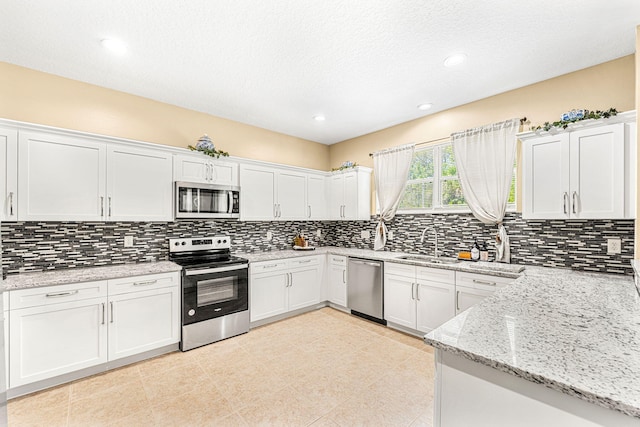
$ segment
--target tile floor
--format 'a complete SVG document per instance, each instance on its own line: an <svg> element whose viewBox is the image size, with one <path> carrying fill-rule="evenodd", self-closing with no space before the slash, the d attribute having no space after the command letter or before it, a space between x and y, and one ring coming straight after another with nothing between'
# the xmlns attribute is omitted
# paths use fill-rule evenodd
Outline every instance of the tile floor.
<svg viewBox="0 0 640 427"><path fill-rule="evenodd" d="M433 374L433 350L420 340L330 308L325 308L251 330L246 334L184 353L177 352L9 401L9 426L260 426L421 426L432 426Z"/></svg>

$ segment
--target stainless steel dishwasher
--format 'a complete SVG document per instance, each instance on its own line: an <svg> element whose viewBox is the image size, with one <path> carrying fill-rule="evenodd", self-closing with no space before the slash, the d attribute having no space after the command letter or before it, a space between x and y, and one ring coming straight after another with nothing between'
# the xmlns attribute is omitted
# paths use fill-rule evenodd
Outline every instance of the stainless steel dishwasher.
<svg viewBox="0 0 640 427"><path fill-rule="evenodd" d="M359 258L355 258L349 257L348 261L347 300L347 304L352 314L380 323L385 324L383 309L383 262Z"/></svg>

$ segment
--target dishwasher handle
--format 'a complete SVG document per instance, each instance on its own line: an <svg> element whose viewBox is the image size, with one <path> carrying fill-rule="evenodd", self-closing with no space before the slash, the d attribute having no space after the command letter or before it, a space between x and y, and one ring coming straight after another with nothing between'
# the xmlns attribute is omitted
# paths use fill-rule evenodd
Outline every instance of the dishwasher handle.
<svg viewBox="0 0 640 427"><path fill-rule="evenodd" d="M381 267L382 263L373 261L367 261L354 259L350 258L349 261L351 263L362 265L366 265L374 267Z"/></svg>

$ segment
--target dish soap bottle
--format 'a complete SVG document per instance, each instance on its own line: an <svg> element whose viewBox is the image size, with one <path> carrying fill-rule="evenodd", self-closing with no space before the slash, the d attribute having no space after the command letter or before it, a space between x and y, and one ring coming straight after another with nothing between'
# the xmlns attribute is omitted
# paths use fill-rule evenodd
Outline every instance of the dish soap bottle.
<svg viewBox="0 0 640 427"><path fill-rule="evenodd" d="M474 243L472 248L471 251L471 259L475 261L477 261L480 257L480 249L476 239L474 239Z"/></svg>
<svg viewBox="0 0 640 427"><path fill-rule="evenodd" d="M489 257L489 253L485 242L484 241L480 249L480 260L483 261L488 261Z"/></svg>

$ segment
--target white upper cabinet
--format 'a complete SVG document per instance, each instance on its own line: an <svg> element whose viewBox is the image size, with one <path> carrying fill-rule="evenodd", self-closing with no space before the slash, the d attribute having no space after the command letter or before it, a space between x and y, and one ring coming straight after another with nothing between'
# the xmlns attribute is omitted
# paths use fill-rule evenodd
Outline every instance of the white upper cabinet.
<svg viewBox="0 0 640 427"><path fill-rule="evenodd" d="M0 175L0 222L17 221L18 204L17 185L17 137L18 133L15 128L0 126L0 165L4 168Z"/></svg>
<svg viewBox="0 0 640 427"><path fill-rule="evenodd" d="M64 135L42 132L20 131L18 149L19 166L18 171L18 218L23 221L41 220L48 221L165 221L172 219L172 159L170 153L158 150L106 143Z"/></svg>
<svg viewBox="0 0 640 427"><path fill-rule="evenodd" d="M241 164L240 169L241 201L240 206L241 220L293 220L322 219L326 218L325 195L325 174L311 174L291 168L266 166L249 164Z"/></svg>
<svg viewBox="0 0 640 427"><path fill-rule="evenodd" d="M636 149L635 122L628 122L636 118L625 113L617 121L627 118L627 122L607 124L607 120L579 128L575 126L568 131L553 135L547 134L540 136L532 133L520 134L519 138L523 141L523 219L618 219L635 217L635 178L636 174L635 155Z"/></svg>
<svg viewBox="0 0 640 427"><path fill-rule="evenodd" d="M326 219L327 206L326 189L326 179L324 175L309 174L307 177L307 214L306 218L312 220L321 220Z"/></svg>
<svg viewBox="0 0 640 427"><path fill-rule="evenodd" d="M329 218L337 220L365 220L370 219L370 192L371 168L356 167L355 170L342 171L336 172L329 177Z"/></svg>
<svg viewBox="0 0 640 427"><path fill-rule="evenodd" d="M160 150L140 149L122 146L109 145L107 155L107 219L114 221L169 221L173 219L172 204L172 154Z"/></svg>
<svg viewBox="0 0 640 427"><path fill-rule="evenodd" d="M192 155L174 155L174 180L177 181L234 186L238 186L238 164L233 162L218 160L205 155L197 153Z"/></svg>
<svg viewBox="0 0 640 427"><path fill-rule="evenodd" d="M48 221L98 221L105 219L106 203L105 185L106 181L106 145L73 137L39 132L19 131L18 157L19 161L18 190L18 216L21 221L41 220Z"/></svg>

